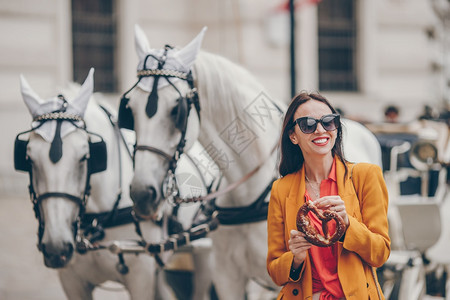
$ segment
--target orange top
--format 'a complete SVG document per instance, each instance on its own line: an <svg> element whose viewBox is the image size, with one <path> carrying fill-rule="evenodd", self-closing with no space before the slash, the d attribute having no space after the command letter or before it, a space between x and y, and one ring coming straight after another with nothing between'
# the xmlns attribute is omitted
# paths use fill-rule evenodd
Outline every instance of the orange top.
<svg viewBox="0 0 450 300"><path fill-rule="evenodd" d="M320 296L320 300L333 300L345 297L338 277L337 268L337 264L338 250L337 243L335 243L328 247L323 247L313 246L309 249L309 253L312 260L312 269L313 293L323 291ZM320 197L334 195L338 195L338 190L336 178L336 163L334 161L330 172L327 179L325 179L321 182L320 189ZM308 215L319 232L323 235L322 227L322 223L315 214L309 211ZM333 220L328 223L328 229L330 234L335 233L336 224ZM307 191L305 189L305 195L306 201L312 201Z"/></svg>

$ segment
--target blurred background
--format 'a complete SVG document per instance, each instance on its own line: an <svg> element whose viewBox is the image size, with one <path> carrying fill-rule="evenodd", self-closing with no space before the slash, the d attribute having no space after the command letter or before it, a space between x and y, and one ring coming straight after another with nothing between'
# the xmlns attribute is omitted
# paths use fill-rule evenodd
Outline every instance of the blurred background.
<svg viewBox="0 0 450 300"><path fill-rule="evenodd" d="M0 128L3 141L0 146L0 193L26 193L27 175L13 171L13 142L16 133L29 128L31 119L21 98L18 74L23 74L38 94L45 99L53 96L70 81L83 82L90 67L95 67L95 91L103 93L118 103L121 94L135 82L137 61L134 46L134 25L139 24L147 35L153 49L166 45L184 46L206 25L208 29L203 42L203 49L226 57L250 70L266 87L273 97L288 102L291 98L291 70L289 2L283 0L48 0L0 0ZM447 0L379 0L375 1L357 0L296 0L295 5L295 90L321 91L347 116L365 122L378 122L383 120L385 107L395 105L400 111L398 118L402 123L412 121L423 113L425 104L432 110L446 110L448 102L448 73L449 7Z"/></svg>
<svg viewBox="0 0 450 300"><path fill-rule="evenodd" d="M63 295L54 271L44 268L41 255L35 247L37 229L27 191L28 175L13 170L13 149L15 134L30 127L31 119L21 97L19 75L23 74L36 92L44 99L54 96L71 81L82 83L91 67L95 67L95 91L102 93L117 108L121 94L134 84L136 77L137 56L134 48L134 25L138 24L145 32L153 49L166 45L185 46L204 26L208 27L202 46L203 50L221 55L245 67L264 84L271 97L288 103L293 93L301 90L320 91L346 116L368 125L389 122L408 123L424 116L437 119L448 112L450 100L449 52L450 46L450 0L296 0L294 14L290 16L289 1L281 0L6 0L0 0L0 129L2 140L0 144L0 206L1 244L0 299L61 299ZM13 271L19 267L28 268L28 280ZM39 286L53 288L48 294L34 294ZM27 228L10 225L29 221ZM15 243L26 242L20 252ZM30 276L35 279L35 286L28 284ZM38 265L38 269L30 269L30 265ZM18 286L11 292L10 287L14 284Z"/></svg>

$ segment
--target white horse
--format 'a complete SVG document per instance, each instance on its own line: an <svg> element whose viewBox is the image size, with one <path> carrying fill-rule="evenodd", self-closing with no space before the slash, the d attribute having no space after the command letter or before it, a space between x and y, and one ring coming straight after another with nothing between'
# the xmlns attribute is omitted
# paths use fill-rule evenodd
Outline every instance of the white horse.
<svg viewBox="0 0 450 300"><path fill-rule="evenodd" d="M344 154L347 160L354 162L364 162L376 164L382 168L382 157L381 148L376 136L363 125L355 121L348 119L342 119L343 131L343 142Z"/></svg>
<svg viewBox="0 0 450 300"><path fill-rule="evenodd" d="M130 221L132 202L129 196L128 189L132 176L132 162L125 145L118 136L108 116L95 101L89 101L93 91L93 68L75 98L66 100L59 96L44 101L33 91L22 76L21 87L24 101L34 120L28 141L16 141L15 158L16 168L30 172L32 194L36 215L39 220L39 247L43 254L46 267L57 269L64 291L69 299L91 299L94 288L109 280L123 284L128 291L131 299L154 299L156 286L155 277L157 266L154 258L148 255L122 255L125 264L120 263L119 257L107 250L88 251L85 255L76 252L76 237L87 228L79 228L79 217L92 216L90 237L97 235L100 243L106 243L116 240L139 239L135 231L135 225ZM163 238L160 227L151 222L141 222L141 227L146 239L151 242L156 242ZM103 222L112 212L118 214L109 221ZM106 149L96 144L102 138L106 144ZM95 225L94 216L103 227L104 231ZM161 283L159 287L163 290L164 296L170 296ZM106 171L93 174L103 169L102 163L106 163ZM109 227L121 221L126 224ZM112 209L118 204L117 210Z"/></svg>
<svg viewBox="0 0 450 300"><path fill-rule="evenodd" d="M278 290L268 275L266 268L267 242L267 227L265 205L268 199L271 184L277 175L276 167L277 157L275 149L278 142L285 105L269 98L262 85L245 69L219 56L199 51L205 29L188 45L179 50L168 47L158 50L150 48L147 38L137 25L135 34L137 54L139 58L138 73L139 80L124 96L119 112L119 121L126 126L134 125L136 136L135 169L130 191L137 214L151 218L157 216L167 193L164 184L172 171L179 153L187 150L197 139L205 150L205 154L212 158L220 170L226 183L233 187L228 192L217 197L215 204L221 224L218 229L210 233L213 243L213 257L212 276L216 291L220 299L244 299L247 285L252 280L269 289ZM362 140L351 140L352 146L364 152ZM366 129L370 146L379 147L378 141L370 138L372 134ZM361 158L357 159L379 163L380 157ZM347 126L350 136L355 127L350 121ZM207 167L199 157L199 166ZM263 299L261 294L258 299Z"/></svg>

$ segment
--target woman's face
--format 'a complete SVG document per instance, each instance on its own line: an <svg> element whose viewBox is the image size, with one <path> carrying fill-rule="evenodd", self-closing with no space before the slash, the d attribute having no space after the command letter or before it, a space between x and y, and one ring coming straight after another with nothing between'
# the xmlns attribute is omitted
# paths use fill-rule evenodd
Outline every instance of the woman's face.
<svg viewBox="0 0 450 300"><path fill-rule="evenodd" d="M318 122L316 130L309 134L303 133L297 124L294 126L293 131L290 135L291 142L300 146L304 157L320 156L331 155L331 151L335 144L337 133L337 129L330 131L325 130L320 122ZM324 115L328 115L333 113L327 105L319 101L313 100L309 100L298 107L294 115L294 120L303 117L311 117L315 119L321 119Z"/></svg>

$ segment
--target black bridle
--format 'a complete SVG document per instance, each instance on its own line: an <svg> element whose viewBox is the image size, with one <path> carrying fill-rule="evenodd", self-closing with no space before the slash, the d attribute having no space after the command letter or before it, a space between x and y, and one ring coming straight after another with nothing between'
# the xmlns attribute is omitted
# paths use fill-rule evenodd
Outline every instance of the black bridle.
<svg viewBox="0 0 450 300"><path fill-rule="evenodd" d="M156 256L168 250L175 250L179 247L188 244L192 241L206 236L211 231L215 230L220 224L235 225L257 222L267 219L268 204L265 200L271 189L273 178L255 201L248 206L227 208L220 207L215 204L215 198L229 192L245 182L260 170L264 162L238 180L230 184L226 188L211 192L212 182L208 189L208 195L204 196L181 199L174 175L179 158L183 153L186 142L185 138L187 125L181 127L176 126L181 132L181 137L173 156L158 148L146 145L139 145L136 140L133 156L133 163L137 151L149 151L159 156L170 164L161 187L163 200L167 200L176 206L185 203L202 202L201 211L205 213L206 220L201 220L187 230L172 235L163 242L155 244L148 243L143 239L138 225L137 230L142 240L129 246L118 242L109 246L109 250L114 253L138 253L147 252ZM125 110L123 116L132 116L131 110L128 106L129 100L127 96L140 82L143 77L154 77L153 85L149 95L146 110L146 115L150 117L156 112L157 106L150 101L157 102L158 79L163 76L182 98L181 93L169 79L171 77L186 80L190 88L185 98L188 102L188 108L186 113L188 115L193 104L200 119L200 106L198 93L195 87L191 70L187 73L173 70L163 69L166 59L167 52L170 47L166 46L161 58L149 54L144 58L143 69L137 71L138 80L132 87L123 94L119 110L119 125L121 121L121 110ZM154 69L147 69L146 63L150 56L158 61L158 67ZM123 128L134 129L134 121L131 128L125 117ZM272 156L277 148L276 144L269 155ZM283 111L274 103L279 112Z"/></svg>
<svg viewBox="0 0 450 300"><path fill-rule="evenodd" d="M187 101L187 110L184 112L178 110L178 114L187 114L181 118L188 118L192 106L194 106L200 119L200 107L197 90L194 85L193 75L191 71L186 73L180 71L163 69L167 58L167 52L173 47L165 45L163 56L159 57L149 54L145 57L142 70L138 70L137 74L138 78L137 82L127 91L123 94L122 98L128 103L129 99L125 96L130 92L138 85L142 78L149 77L154 77L153 85L147 101L146 112L149 117L156 113L158 100L158 83L161 76L175 89L179 96L178 101ZM136 140L133 155L133 164L135 164L135 156L137 151L148 151L156 154L168 162L168 167L165 178L160 188L162 193L163 197L170 200L177 196L179 192L176 186L175 171L179 160L184 151L186 140L187 122L180 125L176 124L181 133L180 139L176 147L175 153L171 155L160 149L147 145L139 145ZM184 80L188 83L190 89L184 97L176 86L168 79L172 77ZM157 69L147 69L146 65L149 57L155 58L158 62Z"/></svg>
<svg viewBox="0 0 450 300"><path fill-rule="evenodd" d="M209 194L205 196L195 197L182 199L179 195L179 190L176 183L175 172L178 161L183 153L186 142L185 138L187 126L187 122L183 127L178 128L181 132L181 136L174 155L171 155L162 150L152 146L136 144L134 148L133 159L133 164L135 161L135 155L137 151L148 151L158 155L168 162L169 166L161 187L163 198L173 205L178 205L182 203L203 202L210 201L221 195L225 194L234 189L254 175L260 169L261 165L258 166L239 180L230 184L224 189ZM171 86L175 89L182 99L181 93L169 79L171 76L182 80L186 80L190 88L185 98L188 102L188 109L186 113L189 114L193 104L200 119L200 105L198 93L195 87L191 69L188 73L174 70L163 69L165 63L167 58L167 51L173 47L166 45L162 57L157 57L152 54L148 54L145 58L143 64L143 69L137 71L138 81L122 95L121 107L129 109L127 95L138 85L142 78L147 77L155 77L152 88L149 95L146 110L147 115L151 117L149 113L149 107L151 102L157 103L158 99L158 81L160 77L164 77ZM158 65L157 69L147 69L146 65L149 57L151 57L158 61ZM260 202L268 192L266 190L255 202ZM271 151L271 155L275 152L277 145L275 145ZM274 103L279 112L283 112L279 106ZM119 113L119 125L120 123L120 111ZM155 109L152 110L154 114Z"/></svg>
<svg viewBox="0 0 450 300"><path fill-rule="evenodd" d="M63 198L71 201L78 205L79 211L77 218L72 224L74 237L74 241L78 239L81 220L85 212L87 200L90 194L90 177L91 173L87 167L87 171L84 190L82 196L78 196L63 192L46 192L42 194L37 194L33 186L33 175L30 158L26 156L24 158L30 165L29 169L18 169L23 171L27 171L29 175L29 185L28 187L31 201L32 201L35 216L39 223L38 236L38 248L41 252L43 249L42 240L45 227L45 221L40 212L40 204L45 200L49 198ZM20 140L19 137L24 134L32 132L39 128L46 122L55 120L61 123L65 121L69 122L79 129L83 130L89 135L94 135L98 137L103 141L101 136L86 129L85 122L81 116L67 113L64 111L67 106L67 102L62 96L58 96L63 102L62 107L58 110L45 114L39 116L33 119L34 122L40 122L38 125L29 130L17 134L16 139L16 148L18 144L26 147L27 141ZM80 126L75 122L82 122L83 126Z"/></svg>

